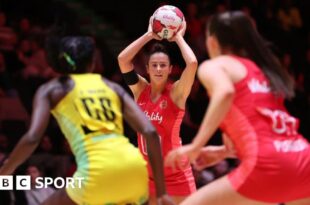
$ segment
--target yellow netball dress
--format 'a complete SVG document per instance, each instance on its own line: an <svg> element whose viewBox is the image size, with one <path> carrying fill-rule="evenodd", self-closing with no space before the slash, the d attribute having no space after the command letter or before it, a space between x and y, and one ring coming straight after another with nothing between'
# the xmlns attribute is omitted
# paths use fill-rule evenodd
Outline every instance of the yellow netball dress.
<svg viewBox="0 0 310 205"><path fill-rule="evenodd" d="M64 97L52 111L52 113L58 122L62 131L67 139L75 156L77 167L74 177L83 177L82 188L70 186L66 189L68 194L72 200L79 204L88 205L124 204L129 203L141 204L147 200L148 196L148 192L146 163L140 153L128 140L123 134L122 113L122 105L119 97L107 84L103 82L101 76L96 74L79 74L75 75L69 75L75 84L73 89ZM77 180L74 185L78 186Z"/></svg>

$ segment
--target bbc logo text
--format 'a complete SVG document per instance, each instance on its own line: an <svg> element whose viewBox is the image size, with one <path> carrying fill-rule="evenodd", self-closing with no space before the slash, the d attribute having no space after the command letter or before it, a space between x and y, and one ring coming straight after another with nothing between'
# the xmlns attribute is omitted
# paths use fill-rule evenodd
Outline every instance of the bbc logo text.
<svg viewBox="0 0 310 205"><path fill-rule="evenodd" d="M13 190L15 185L16 190L29 190L33 187L37 189L43 188L47 188L48 186L52 186L57 189L66 188L82 188L84 178L82 177L68 177L64 178L60 177L53 178L49 177L37 177L33 185L31 185L31 177L27 175L17 175L14 181L14 177L10 175L5 175L7 176L0 176L0 190Z"/></svg>

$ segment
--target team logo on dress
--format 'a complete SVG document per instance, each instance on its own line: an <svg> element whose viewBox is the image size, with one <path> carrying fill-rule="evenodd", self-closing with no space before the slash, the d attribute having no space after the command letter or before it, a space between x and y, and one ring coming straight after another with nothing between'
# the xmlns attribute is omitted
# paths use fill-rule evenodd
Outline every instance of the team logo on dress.
<svg viewBox="0 0 310 205"><path fill-rule="evenodd" d="M260 81L257 79L253 78L247 83L248 85L248 87L252 93L269 93L271 89L267 82L268 81Z"/></svg>
<svg viewBox="0 0 310 205"><path fill-rule="evenodd" d="M167 108L168 105L167 100L162 100L159 105L161 109L163 109Z"/></svg>

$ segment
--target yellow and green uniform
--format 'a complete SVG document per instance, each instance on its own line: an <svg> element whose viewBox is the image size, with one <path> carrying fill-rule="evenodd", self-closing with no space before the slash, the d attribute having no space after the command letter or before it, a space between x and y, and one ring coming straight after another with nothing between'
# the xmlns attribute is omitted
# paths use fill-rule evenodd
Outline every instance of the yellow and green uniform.
<svg viewBox="0 0 310 205"><path fill-rule="evenodd" d="M117 93L108 86L102 79L100 75L94 74L78 74L69 76L74 82L74 87L57 105L52 112L69 143L77 163L77 170L73 177L84 177L82 184L82 188L75 188L69 187L66 189L68 194L72 200L79 204L88 205L97 205L120 204L133 203L140 204L146 201L148 196L147 172L146 163L140 153L128 140L123 134L122 109L121 101Z"/></svg>

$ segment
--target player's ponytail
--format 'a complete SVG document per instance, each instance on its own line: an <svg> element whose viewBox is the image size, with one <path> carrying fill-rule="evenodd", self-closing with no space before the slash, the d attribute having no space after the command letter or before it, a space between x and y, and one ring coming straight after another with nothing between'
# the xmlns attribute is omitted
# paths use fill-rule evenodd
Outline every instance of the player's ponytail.
<svg viewBox="0 0 310 205"><path fill-rule="evenodd" d="M88 67L92 64L94 53L95 47L93 39L89 37L79 36L65 36L61 34L61 28L54 28L50 33L46 39L45 48L47 52L47 58L48 62L53 69L57 72L62 74L79 73L83 73L87 72Z"/></svg>
<svg viewBox="0 0 310 205"><path fill-rule="evenodd" d="M258 65L269 80L272 90L279 95L289 98L294 96L293 82L288 73L282 67L279 61L269 48L265 40L260 35L255 28L249 17L248 17L243 13L239 11L235 11L233 12L227 12L213 16L208 26L209 35L215 35L219 42L220 46L224 49L230 50L238 55L247 57L253 60Z"/></svg>

